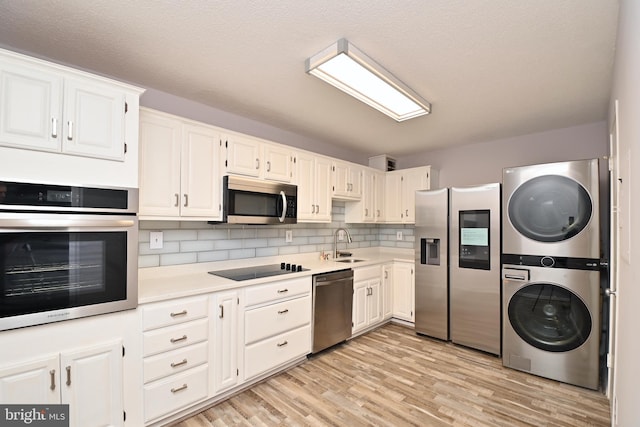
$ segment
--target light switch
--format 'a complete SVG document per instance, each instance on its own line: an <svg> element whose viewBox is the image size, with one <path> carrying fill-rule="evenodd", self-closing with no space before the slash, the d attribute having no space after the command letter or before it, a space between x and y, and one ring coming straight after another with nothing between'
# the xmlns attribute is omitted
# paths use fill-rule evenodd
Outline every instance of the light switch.
<svg viewBox="0 0 640 427"><path fill-rule="evenodd" d="M162 249L163 247L163 232L159 231L161 232L150 232L150 241L149 245L150 249Z"/></svg>

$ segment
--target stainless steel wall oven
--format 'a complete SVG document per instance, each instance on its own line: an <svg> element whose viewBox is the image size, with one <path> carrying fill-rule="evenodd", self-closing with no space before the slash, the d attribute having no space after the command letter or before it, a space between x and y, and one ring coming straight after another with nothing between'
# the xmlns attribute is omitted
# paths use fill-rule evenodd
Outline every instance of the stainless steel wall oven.
<svg viewBox="0 0 640 427"><path fill-rule="evenodd" d="M138 190L125 188L90 188L75 186L0 181L0 330L4 330L135 308L137 303Z"/></svg>

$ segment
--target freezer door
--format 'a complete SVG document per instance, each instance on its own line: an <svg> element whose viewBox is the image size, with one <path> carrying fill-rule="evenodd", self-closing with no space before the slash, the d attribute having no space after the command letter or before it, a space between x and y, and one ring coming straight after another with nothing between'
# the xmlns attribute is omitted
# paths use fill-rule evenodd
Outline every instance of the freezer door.
<svg viewBox="0 0 640 427"><path fill-rule="evenodd" d="M449 339L448 284L448 233L449 193L448 189L428 191L416 191L415 264L416 269L415 286L415 329L417 333L445 340Z"/></svg>
<svg viewBox="0 0 640 427"><path fill-rule="evenodd" d="M452 342L499 355L501 350L500 252L501 245L500 236L501 217L500 206L500 184L489 184L484 186L451 189L450 268L450 334Z"/></svg>

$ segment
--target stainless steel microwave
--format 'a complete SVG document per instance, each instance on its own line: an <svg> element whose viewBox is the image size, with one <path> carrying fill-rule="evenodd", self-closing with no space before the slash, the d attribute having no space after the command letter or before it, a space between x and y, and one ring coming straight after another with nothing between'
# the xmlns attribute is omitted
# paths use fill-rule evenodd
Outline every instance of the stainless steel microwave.
<svg viewBox="0 0 640 427"><path fill-rule="evenodd" d="M223 222L234 224L293 224L297 222L297 186L291 184L272 182L243 178L235 176L223 176Z"/></svg>

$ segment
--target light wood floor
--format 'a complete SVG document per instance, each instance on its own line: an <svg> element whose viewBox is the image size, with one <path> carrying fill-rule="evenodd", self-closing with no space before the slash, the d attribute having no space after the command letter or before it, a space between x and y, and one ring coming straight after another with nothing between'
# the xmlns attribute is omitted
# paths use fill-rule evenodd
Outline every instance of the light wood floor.
<svg viewBox="0 0 640 427"><path fill-rule="evenodd" d="M390 324L319 355L288 371L273 377L177 425L181 427L234 426L443 426L503 427L532 426L609 426L609 402L603 394L541 378L503 367L499 358L469 349L416 335L412 329Z"/></svg>

